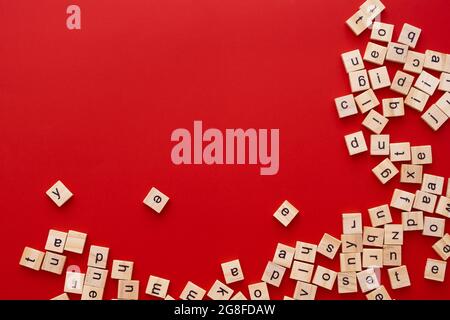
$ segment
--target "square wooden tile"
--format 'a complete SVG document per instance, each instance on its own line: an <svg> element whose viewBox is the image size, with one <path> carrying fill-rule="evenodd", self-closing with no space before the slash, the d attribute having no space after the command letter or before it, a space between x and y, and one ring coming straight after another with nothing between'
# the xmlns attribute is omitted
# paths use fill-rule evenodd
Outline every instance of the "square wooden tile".
<svg viewBox="0 0 450 320"><path fill-rule="evenodd" d="M29 247L25 247L24 249L19 263L20 265L37 271L41 269L41 266L44 259L45 253L41 251Z"/></svg>
<svg viewBox="0 0 450 320"><path fill-rule="evenodd" d="M415 198L415 194L405 191L399 189L395 189L391 200L390 206L397 209L407 212L410 212Z"/></svg>
<svg viewBox="0 0 450 320"><path fill-rule="evenodd" d="M290 203L286 200L282 203L282 204L276 211L273 216L285 227L287 227L297 215L299 211Z"/></svg>
<svg viewBox="0 0 450 320"><path fill-rule="evenodd" d="M60 207L70 199L73 195L71 191L60 181L58 181L49 189L48 189L46 193L58 207Z"/></svg>
<svg viewBox="0 0 450 320"><path fill-rule="evenodd" d="M345 140L348 151L351 156L368 151L367 145L362 131L360 131L345 136Z"/></svg>
<svg viewBox="0 0 450 320"><path fill-rule="evenodd" d="M392 37L394 29L394 25L375 21L372 26L372 29L370 39L382 42L384 42L388 43L392 41Z"/></svg>
<svg viewBox="0 0 450 320"><path fill-rule="evenodd" d="M398 289L411 286L411 284L407 268L404 264L401 266L388 269L388 274L389 276L392 289Z"/></svg>
<svg viewBox="0 0 450 320"><path fill-rule="evenodd" d="M422 53L417 52L409 50L407 56L405 64L403 70L409 72L420 74L423 70L425 59L425 55Z"/></svg>
<svg viewBox="0 0 450 320"><path fill-rule="evenodd" d="M371 221L372 227L377 227L392 223L392 216L390 210L389 205L386 204L371 208L368 209L369 216Z"/></svg>
<svg viewBox="0 0 450 320"><path fill-rule="evenodd" d="M363 59L359 50L355 50L347 52L341 54L342 61L344 65L346 72L348 73L361 70L365 68Z"/></svg>
<svg viewBox="0 0 450 320"><path fill-rule="evenodd" d="M382 184L385 184L393 178L399 173L399 171L396 167L389 159L390 158L387 158L384 160L375 167L372 170L372 171Z"/></svg>
<svg viewBox="0 0 450 320"><path fill-rule="evenodd" d="M398 42L402 44L408 45L409 47L414 49L416 46L420 36L422 30L419 28L414 26L407 23L406 22L403 26L403 27L399 36Z"/></svg>
<svg viewBox="0 0 450 320"><path fill-rule="evenodd" d="M380 105L380 103L377 97L372 89L369 89L355 97L355 101L357 105L361 112L361 113L365 113Z"/></svg>
<svg viewBox="0 0 450 320"><path fill-rule="evenodd" d="M148 281L145 293L151 296L157 297L163 299L167 296L168 290L170 284L170 280L151 275L150 274Z"/></svg>
<svg viewBox="0 0 450 320"><path fill-rule="evenodd" d="M150 191L142 202L151 208L158 213L162 213L161 212L164 208L169 200L169 197L167 196L156 188L152 187Z"/></svg>
<svg viewBox="0 0 450 320"><path fill-rule="evenodd" d="M370 155L374 155L379 156L383 155L385 156L389 156L390 152L390 135L388 134L383 134L379 135L371 135L370 144Z"/></svg>
<svg viewBox="0 0 450 320"><path fill-rule="evenodd" d="M415 211L411 212L402 212L402 222L403 230L406 231L418 231L423 230L424 221L423 212L421 211Z"/></svg>
<svg viewBox="0 0 450 320"><path fill-rule="evenodd" d="M395 75L391 85L390 88L393 91L401 94L406 96L409 93L414 81L414 76L408 74L399 70L398 70Z"/></svg>
<svg viewBox="0 0 450 320"><path fill-rule="evenodd" d="M423 167L420 165L401 164L401 175L400 182L403 183L409 183L420 184L422 183L423 173Z"/></svg>

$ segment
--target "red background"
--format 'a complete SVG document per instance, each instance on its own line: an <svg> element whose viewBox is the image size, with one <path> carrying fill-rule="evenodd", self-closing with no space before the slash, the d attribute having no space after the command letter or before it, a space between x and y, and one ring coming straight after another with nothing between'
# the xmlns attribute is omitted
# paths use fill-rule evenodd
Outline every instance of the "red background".
<svg viewBox="0 0 450 320"><path fill-rule="evenodd" d="M25 246L43 250L49 228L88 232L88 241L83 255L68 253L68 265L79 264L85 271L89 247L93 244L110 247L110 259L135 261L134 279L141 280L140 298L148 299L144 292L149 274L171 279L169 294L177 297L189 279L207 290L216 279L223 280L220 263L239 257L245 274L245 281L231 286L248 294L246 286L259 280L279 241L294 246L296 240L318 243L325 231L339 238L341 231L341 212L363 212L364 224L370 225L367 209L388 202L399 179L383 187L370 171L383 158L361 155L349 158L343 136L361 129L362 115L338 120L333 99L351 92L339 54L357 48L364 50L370 32L356 38L344 23L363 1L237 0L178 0L14 1L0 0L0 193L0 240L2 244L0 298L48 299L63 292L64 277L19 267L19 259ZM170 133L177 128L192 128L193 120L202 120L205 128L280 128L280 170L277 176L260 176L258 166L174 166L170 159ZM450 12L447 0L385 0L386 8L381 21L395 24L394 41L406 21L424 30L416 50L423 52L427 49L450 53L448 38ZM405 234L403 258L412 279L412 287L392 291L385 270L382 279L394 299L450 299L450 286L423 279L426 257L438 258L430 246L438 239L421 236L420 231ZM450 177L449 123L435 133L421 120L419 113L407 107L407 117L391 120L386 129L394 142L410 141L412 145L432 144L435 163L426 167L425 172ZM153 185L172 198L160 216L141 203ZM60 178L75 195L68 203L59 209L44 192ZM285 198L300 210L299 217L286 229L271 216ZM65 25L68 4L78 4L82 11L82 31L69 31ZM280 289L269 287L272 299L292 296L295 283L286 276ZM364 298L361 293L343 296L318 288L317 299ZM318 256L316 263L338 271L340 261ZM116 298L117 280L108 280L104 298ZM398 95L386 90L377 92L380 98ZM394 222L400 222L400 212L393 209ZM388 64L391 76L400 65ZM401 185L404 190L414 191L417 186Z"/></svg>

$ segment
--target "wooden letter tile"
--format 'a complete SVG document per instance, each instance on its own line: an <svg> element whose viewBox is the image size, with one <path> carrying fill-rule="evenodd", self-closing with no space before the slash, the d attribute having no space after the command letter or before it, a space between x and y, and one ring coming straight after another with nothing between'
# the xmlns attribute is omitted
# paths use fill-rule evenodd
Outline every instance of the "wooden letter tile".
<svg viewBox="0 0 450 320"><path fill-rule="evenodd" d="M435 213L443 216L447 218L450 218L450 198L442 196L439 199L439 201L435 211Z"/></svg>
<svg viewBox="0 0 450 320"><path fill-rule="evenodd" d="M446 73L450 73L450 54L447 54L446 56L445 71Z"/></svg>
<svg viewBox="0 0 450 320"><path fill-rule="evenodd" d="M395 92L399 93L406 96L409 92L413 84L414 80L414 76L408 74L399 70L400 71L397 71L392 82L390 89Z"/></svg>
<svg viewBox="0 0 450 320"><path fill-rule="evenodd" d="M440 83L438 89L438 90L446 92L450 92L450 73L442 73L440 79Z"/></svg>
<svg viewBox="0 0 450 320"><path fill-rule="evenodd" d="M383 65L386 56L387 48L383 46L370 42L368 42L364 56L364 60L378 65ZM389 77L386 71L387 78L389 79ZM369 75L370 77L370 73L369 71ZM371 83L373 84L372 80Z"/></svg>
<svg viewBox="0 0 450 320"><path fill-rule="evenodd" d="M447 191L446 196L450 198L450 177L448 180L447 187Z"/></svg>
<svg viewBox="0 0 450 320"><path fill-rule="evenodd" d="M139 281L135 280L119 280L118 289L118 299L125 300L138 300L139 296Z"/></svg>
<svg viewBox="0 0 450 320"><path fill-rule="evenodd" d="M403 183L411 183L420 184L422 183L423 171L423 167L420 165L416 165L402 164L401 167L401 177L400 182Z"/></svg>
<svg viewBox="0 0 450 320"><path fill-rule="evenodd" d="M408 46L403 44L391 42L388 43L386 59L388 61L400 63L404 64L406 61L406 59L408 51Z"/></svg>
<svg viewBox="0 0 450 320"><path fill-rule="evenodd" d="M92 245L90 248L88 263L88 266L93 267L105 269L107 265L107 261L109 252L109 248L105 247L98 246Z"/></svg>
<svg viewBox="0 0 450 320"><path fill-rule="evenodd" d="M362 266L365 268L382 268L383 266L383 249L367 249L367 248L363 250L362 259ZM357 270L360 271L362 270Z"/></svg>
<svg viewBox="0 0 450 320"><path fill-rule="evenodd" d="M419 211L415 211L413 212L402 212L402 222L403 230L406 231L419 231L423 230L424 219L423 216L423 212Z"/></svg>
<svg viewBox="0 0 450 320"><path fill-rule="evenodd" d="M268 291L267 285L265 282L262 282L258 283L252 284L248 286L249 296L250 294L250 300L270 300L269 292Z"/></svg>
<svg viewBox="0 0 450 320"><path fill-rule="evenodd" d="M437 78L425 71L422 71L418 78L417 79L414 86L418 89L426 93L431 96L433 95L439 84L439 78Z"/></svg>
<svg viewBox="0 0 450 320"><path fill-rule="evenodd" d="M364 293L377 289L380 285L379 280L373 268L370 268L363 271L357 273L357 278L362 292Z"/></svg>
<svg viewBox="0 0 450 320"><path fill-rule="evenodd" d="M61 275L63 271L66 259L66 257L65 256L54 253L47 251L44 258L42 265L42 270Z"/></svg>
<svg viewBox="0 0 450 320"><path fill-rule="evenodd" d="M123 280L131 280L133 271L134 262L130 261L117 260L113 260L113 263L111 277L112 279Z"/></svg>
<svg viewBox="0 0 450 320"><path fill-rule="evenodd" d="M382 162L372 169L372 171L382 184L386 184L389 181L399 173L399 171L395 166L389 159L389 158L384 159Z"/></svg>
<svg viewBox="0 0 450 320"><path fill-rule="evenodd" d="M425 236L429 236L442 238L444 236L445 226L445 219L430 217L424 217L424 222L423 233L421 233Z"/></svg>
<svg viewBox="0 0 450 320"><path fill-rule="evenodd" d="M364 246L383 247L384 241L384 229L380 228L368 227L364 227L363 242Z"/></svg>
<svg viewBox="0 0 450 320"><path fill-rule="evenodd" d="M51 251L58 253L63 253L66 240L67 236L67 234L68 233L55 230L49 230L49 232L47 240L45 247L46 250Z"/></svg>
<svg viewBox="0 0 450 320"><path fill-rule="evenodd" d="M154 276L151 275L148 280L148 281L145 293L151 296L158 297L164 299L167 295L170 282L170 280Z"/></svg>
<svg viewBox="0 0 450 320"><path fill-rule="evenodd" d="M342 234L341 236L341 240L342 252L345 253L349 253L362 252L363 248L362 241L362 234Z"/></svg>
<svg viewBox="0 0 450 320"><path fill-rule="evenodd" d="M382 134L384 135L371 135L370 150L370 155L385 155L389 156L390 152L390 135L386 134Z"/></svg>
<svg viewBox="0 0 450 320"><path fill-rule="evenodd" d="M409 275L406 266L401 266L397 267L388 269L388 272L392 289L398 289L406 287L408 287L411 285Z"/></svg>
<svg viewBox="0 0 450 320"><path fill-rule="evenodd" d="M433 259L427 259L425 270L425 276L424 274L425 279L442 282L444 282L445 278L446 266L447 262Z"/></svg>
<svg viewBox="0 0 450 320"><path fill-rule="evenodd" d="M365 68L363 60L361 54L359 50L355 50L347 52L341 54L341 56L346 72L348 73L361 70Z"/></svg>
<svg viewBox="0 0 450 320"><path fill-rule="evenodd" d="M387 43L391 42L394 28L394 25L385 23L378 22L374 22L372 26L372 30L370 38L372 40L374 40Z"/></svg>
<svg viewBox="0 0 450 320"><path fill-rule="evenodd" d="M234 290L230 288L218 280L216 280L213 285L210 289L207 294L207 296L213 300L219 300L221 301L230 300L230 299L234 292Z"/></svg>
<svg viewBox="0 0 450 320"><path fill-rule="evenodd" d="M444 260L448 260L448 259L450 256L450 236L449 234L445 234L443 238L442 238L433 245L433 248L438 255Z"/></svg>
<svg viewBox="0 0 450 320"><path fill-rule="evenodd" d="M60 181L57 181L46 193L53 201L58 207L60 207L70 199L73 195L69 189Z"/></svg>
<svg viewBox="0 0 450 320"><path fill-rule="evenodd" d="M383 66L378 68L369 70L368 73L371 85L373 90L389 87L391 86L391 83L387 69L385 66Z"/></svg>
<svg viewBox="0 0 450 320"><path fill-rule="evenodd" d="M373 20L383 11L384 11L385 7L383 3L379 0L366 0L360 7L361 11L368 16L368 19Z"/></svg>
<svg viewBox="0 0 450 320"><path fill-rule="evenodd" d="M108 270L92 267L88 267L87 270L85 278L85 284L91 287L102 288L106 287L105 286L108 274Z"/></svg>
<svg viewBox="0 0 450 320"><path fill-rule="evenodd" d="M424 109L429 98L429 95L416 88L412 87L409 92L406 98L404 103L410 107L420 112L422 112Z"/></svg>
<svg viewBox="0 0 450 320"><path fill-rule="evenodd" d="M295 248L293 247L288 246L281 243L278 243L273 259L273 262L279 265L287 268L291 268L295 253Z"/></svg>
<svg viewBox="0 0 450 320"><path fill-rule="evenodd" d="M296 244L295 253L295 260L297 260L310 263L314 263L315 261L317 249L317 245L309 243L303 242L298 241Z"/></svg>
<svg viewBox="0 0 450 320"><path fill-rule="evenodd" d="M383 130L387 124L389 120L375 110L370 110L370 111L364 120L362 124L364 126L371 131L376 134L380 134Z"/></svg>
<svg viewBox="0 0 450 320"><path fill-rule="evenodd" d="M354 115L358 113L358 111L354 97L351 93L350 95L343 96L335 99L335 103L339 118L343 118Z"/></svg>
<svg viewBox="0 0 450 320"><path fill-rule="evenodd" d="M81 300L102 300L103 296L104 289L103 288L93 287L90 286L85 284L83 287L82 296L81 295Z"/></svg>
<svg viewBox="0 0 450 320"><path fill-rule="evenodd" d="M299 211L291 204L286 200L283 203L277 210L273 215L283 226L287 227L297 215Z"/></svg>
<svg viewBox="0 0 450 320"><path fill-rule="evenodd" d="M410 50L408 52L405 64L403 70L406 71L418 74L420 74L423 70L425 59L425 55L421 53L415 52Z"/></svg>
<svg viewBox="0 0 450 320"><path fill-rule="evenodd" d="M441 111L447 115L447 117L450 117L450 93L448 92L447 92L442 95L442 96L436 103L436 105Z"/></svg>
<svg viewBox="0 0 450 320"><path fill-rule="evenodd" d="M399 244L399 246L393 245L388 245L383 247L383 265L386 266L401 266L402 262L402 248Z"/></svg>
<svg viewBox="0 0 450 320"><path fill-rule="evenodd" d="M333 287L337 276L336 272L318 265L313 279L313 284L329 290L332 290Z"/></svg>
<svg viewBox="0 0 450 320"><path fill-rule="evenodd" d="M340 247L341 243L341 241L326 233L325 233L320 242L318 246L318 248L317 252L318 252L330 259L334 259L334 258Z"/></svg>
<svg viewBox="0 0 450 320"><path fill-rule="evenodd" d="M351 89L351 92L354 93L364 91L369 89L370 87L368 75L367 71L365 69L361 70L355 71L349 73L349 77Z"/></svg>
<svg viewBox="0 0 450 320"><path fill-rule="evenodd" d="M390 296L387 291L383 285L380 286L380 287L371 292L366 295L366 298L369 300L374 300L378 301L387 300L387 301L392 300Z"/></svg>
<svg viewBox="0 0 450 320"><path fill-rule="evenodd" d="M432 105L422 116L422 119L435 131L439 130L444 123L448 120L448 116L436 105Z"/></svg>
<svg viewBox="0 0 450 320"><path fill-rule="evenodd" d="M284 276L286 269L286 268L269 261L263 274L261 281L265 282L276 287L279 287Z"/></svg>
<svg viewBox="0 0 450 320"><path fill-rule="evenodd" d="M378 106L380 103L373 90L369 89L367 90L355 97L355 101L357 105L361 112L361 113L365 113Z"/></svg>
<svg viewBox="0 0 450 320"><path fill-rule="evenodd" d="M221 266L225 281L226 284L228 284L244 280L244 275L241 268L240 261L238 259L223 263L222 262Z"/></svg>
<svg viewBox="0 0 450 320"><path fill-rule="evenodd" d="M71 230L69 230L66 241L64 249L66 251L81 254L83 253L84 248L87 237L87 234Z"/></svg>
<svg viewBox="0 0 450 320"><path fill-rule="evenodd" d="M417 146L411 147L411 151L412 163L414 165L418 165L431 164L432 162L432 149L431 145L427 145L425 146Z"/></svg>
<svg viewBox="0 0 450 320"><path fill-rule="evenodd" d="M340 268L341 272L355 272L360 271L362 270L361 263L361 253L357 252L358 253L341 253L340 256Z"/></svg>
<svg viewBox="0 0 450 320"><path fill-rule="evenodd" d="M343 230L343 234L362 234L363 230L362 229L362 217L361 213L343 213L342 216Z"/></svg>
<svg viewBox="0 0 450 320"><path fill-rule="evenodd" d="M425 68L430 69L436 71L443 72L445 71L446 61L446 54L430 50L426 50L425 55L424 69Z"/></svg>
<svg viewBox="0 0 450 320"><path fill-rule="evenodd" d="M311 282L311 281L313 274L314 265L312 264L307 263L299 261L294 261L291 271L290 275L290 279L291 279L304 282Z"/></svg>
<svg viewBox="0 0 450 320"><path fill-rule="evenodd" d="M434 213L434 210L439 196L432 194L419 190L417 192L416 190L415 200L412 208L422 211L430 213Z"/></svg>
<svg viewBox="0 0 450 320"><path fill-rule="evenodd" d="M339 272L337 277L338 287L338 292L339 294L352 293L356 293L357 291L357 281L356 272Z"/></svg>
<svg viewBox="0 0 450 320"><path fill-rule="evenodd" d="M391 143L390 146L390 160L393 162L407 161L411 161L411 149L410 144L409 142L406 142L402 143Z"/></svg>
<svg viewBox="0 0 450 320"><path fill-rule="evenodd" d="M20 260L19 264L22 266L38 271L41 269L41 266L44 259L44 252L28 247L25 247Z"/></svg>
<svg viewBox="0 0 450 320"><path fill-rule="evenodd" d="M83 287L85 276L86 275L81 273L75 272L67 272L66 275L64 288L64 292L68 293L79 294L81 295L83 291Z"/></svg>
<svg viewBox="0 0 450 320"><path fill-rule="evenodd" d="M295 288L294 295L295 296L293 296L295 300L314 300L316 295L317 290L317 286L313 284L306 283L299 281L298 281Z"/></svg>
<svg viewBox="0 0 450 320"><path fill-rule="evenodd" d="M403 226L400 224L388 224L384 226L385 230L384 243L386 245L403 245Z"/></svg>
<svg viewBox="0 0 450 320"><path fill-rule="evenodd" d="M157 189L157 188L153 187L152 188L145 198L143 202L145 204L149 207L151 208L158 213L162 213L161 212L166 205L169 200L169 197L168 197Z"/></svg>
<svg viewBox="0 0 450 320"><path fill-rule="evenodd" d="M361 131L351 134L345 136L345 140L347 147L348 151L351 156L354 155L365 152L368 150L364 136L362 131Z"/></svg>
<svg viewBox="0 0 450 320"><path fill-rule="evenodd" d="M408 45L409 47L414 49L416 46L421 33L421 29L406 23L405 22L402 29L399 37L398 42L402 44Z"/></svg>
<svg viewBox="0 0 450 320"><path fill-rule="evenodd" d="M370 217L371 223L373 227L377 227L392 223L392 217L389 206L386 204L384 205L383 205L368 209L368 212Z"/></svg>
<svg viewBox="0 0 450 320"><path fill-rule="evenodd" d="M415 196L415 194L398 189L395 189L391 200L390 206L397 209L407 212L411 211Z"/></svg>
<svg viewBox="0 0 450 320"><path fill-rule="evenodd" d="M180 295L180 299L183 300L202 300L206 293L206 291L192 282L188 281L185 287Z"/></svg>
<svg viewBox="0 0 450 320"><path fill-rule="evenodd" d="M424 174L423 179L421 190L430 193L438 195L442 195L443 191L444 183L444 179L443 177L429 174Z"/></svg>
<svg viewBox="0 0 450 320"><path fill-rule="evenodd" d="M404 100L403 98L391 98L387 99L383 99L382 101L383 111L383 115L386 117L400 117L405 115Z"/></svg>
<svg viewBox="0 0 450 320"><path fill-rule="evenodd" d="M371 25L371 21L366 14L364 14L362 10L359 10L347 20L346 23L350 29L354 32L354 34L358 36L364 31Z"/></svg>

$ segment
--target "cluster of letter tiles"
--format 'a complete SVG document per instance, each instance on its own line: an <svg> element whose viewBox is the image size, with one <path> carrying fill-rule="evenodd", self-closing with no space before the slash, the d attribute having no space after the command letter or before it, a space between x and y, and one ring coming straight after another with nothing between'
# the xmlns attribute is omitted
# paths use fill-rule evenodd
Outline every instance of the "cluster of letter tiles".
<svg viewBox="0 0 450 320"><path fill-rule="evenodd" d="M372 26L370 39L377 42L368 42L363 57L358 49L342 54L342 60L349 77L352 94L336 98L335 102L339 117L343 118L362 113L367 115L361 124L375 134L371 138L371 154L378 155L388 155L392 157L398 147L402 153L407 146L394 144L394 150L389 153L389 135L380 135L388 123L390 118L405 116L405 105L417 111L422 113L422 119L435 131L442 127L450 116L450 55L430 50L423 53L414 51L422 30L409 24L404 24L396 43L392 41L394 25L371 21L385 9L384 5L379 0L368 0L360 8L356 14L346 21L348 26L358 35ZM361 153L368 150L362 131L347 135L345 139L350 155ZM403 66L403 71L398 69L391 81L387 67L383 65L386 60ZM380 103L374 91L387 87L394 93L391 98L383 99ZM424 111L430 98L437 90L443 93L438 100ZM365 63L370 63L380 66L366 71ZM410 160L406 153L404 158L400 157L397 161L405 161ZM381 104L382 113L374 110Z"/></svg>

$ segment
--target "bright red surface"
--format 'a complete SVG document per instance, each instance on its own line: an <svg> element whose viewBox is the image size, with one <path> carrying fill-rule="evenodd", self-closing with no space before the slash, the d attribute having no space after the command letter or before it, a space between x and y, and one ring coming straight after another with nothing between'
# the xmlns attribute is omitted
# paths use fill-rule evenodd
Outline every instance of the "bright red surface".
<svg viewBox="0 0 450 320"><path fill-rule="evenodd" d="M362 115L339 121L333 99L351 91L339 54L357 48L364 50L370 32L356 38L344 23L363 1L238 0L158 1L137 0L53 1L0 0L0 193L0 240L2 244L0 299L47 299L62 293L64 277L19 267L19 258L26 245L43 251L49 228L88 232L88 242L83 255L68 253L68 265L79 264L85 271L89 247L93 244L111 247L110 259L135 260L134 278L141 281L141 298L150 298L144 292L149 274L171 279L169 294L177 298L188 279L208 290L216 279L224 280L219 263L240 258L246 280L231 287L248 295L246 286L259 280L279 241L294 246L296 240L318 243L325 231L339 238L341 231L341 214L345 212L364 212L364 224L369 225L368 208L388 202L399 179L383 187L370 171L382 158L365 155L349 157L342 136L361 129ZM174 166L170 159L172 129L183 127L192 128L193 120L203 120L204 127L229 128L280 128L280 172L275 176L260 176L258 166ZM381 21L395 24L394 41L398 37L402 24L407 22L423 29L416 51L434 50L450 53L448 38L450 12L447 0L385 0L386 8ZM425 280L423 276L426 258L438 258L431 246L438 239L421 236L420 231L405 234L403 260L409 271L413 286L393 291L384 270L382 280L394 299L450 299L450 286ZM391 120L386 129L394 142L410 141L413 145L432 144L434 163L426 168L426 172L450 177L449 156L450 123L435 134L421 119L419 113L407 107L407 117ZM61 208L56 207L44 192L60 178L76 195ZM153 185L172 198L160 216L141 203ZM287 229L271 216L285 198L300 210L300 214ZM79 4L82 10L82 31L68 31L65 25L68 4ZM280 289L269 288L271 297L278 299L293 293L295 283L286 277ZM317 299L364 298L361 294L339 296L336 290L318 289ZM108 280L104 299L116 298L117 280ZM316 264L339 270L339 261L318 256ZM398 95L388 90L378 92L379 98ZM400 211L393 209L394 221L400 223ZM400 65L388 64L391 76ZM418 186L400 185L402 189L414 191Z"/></svg>

